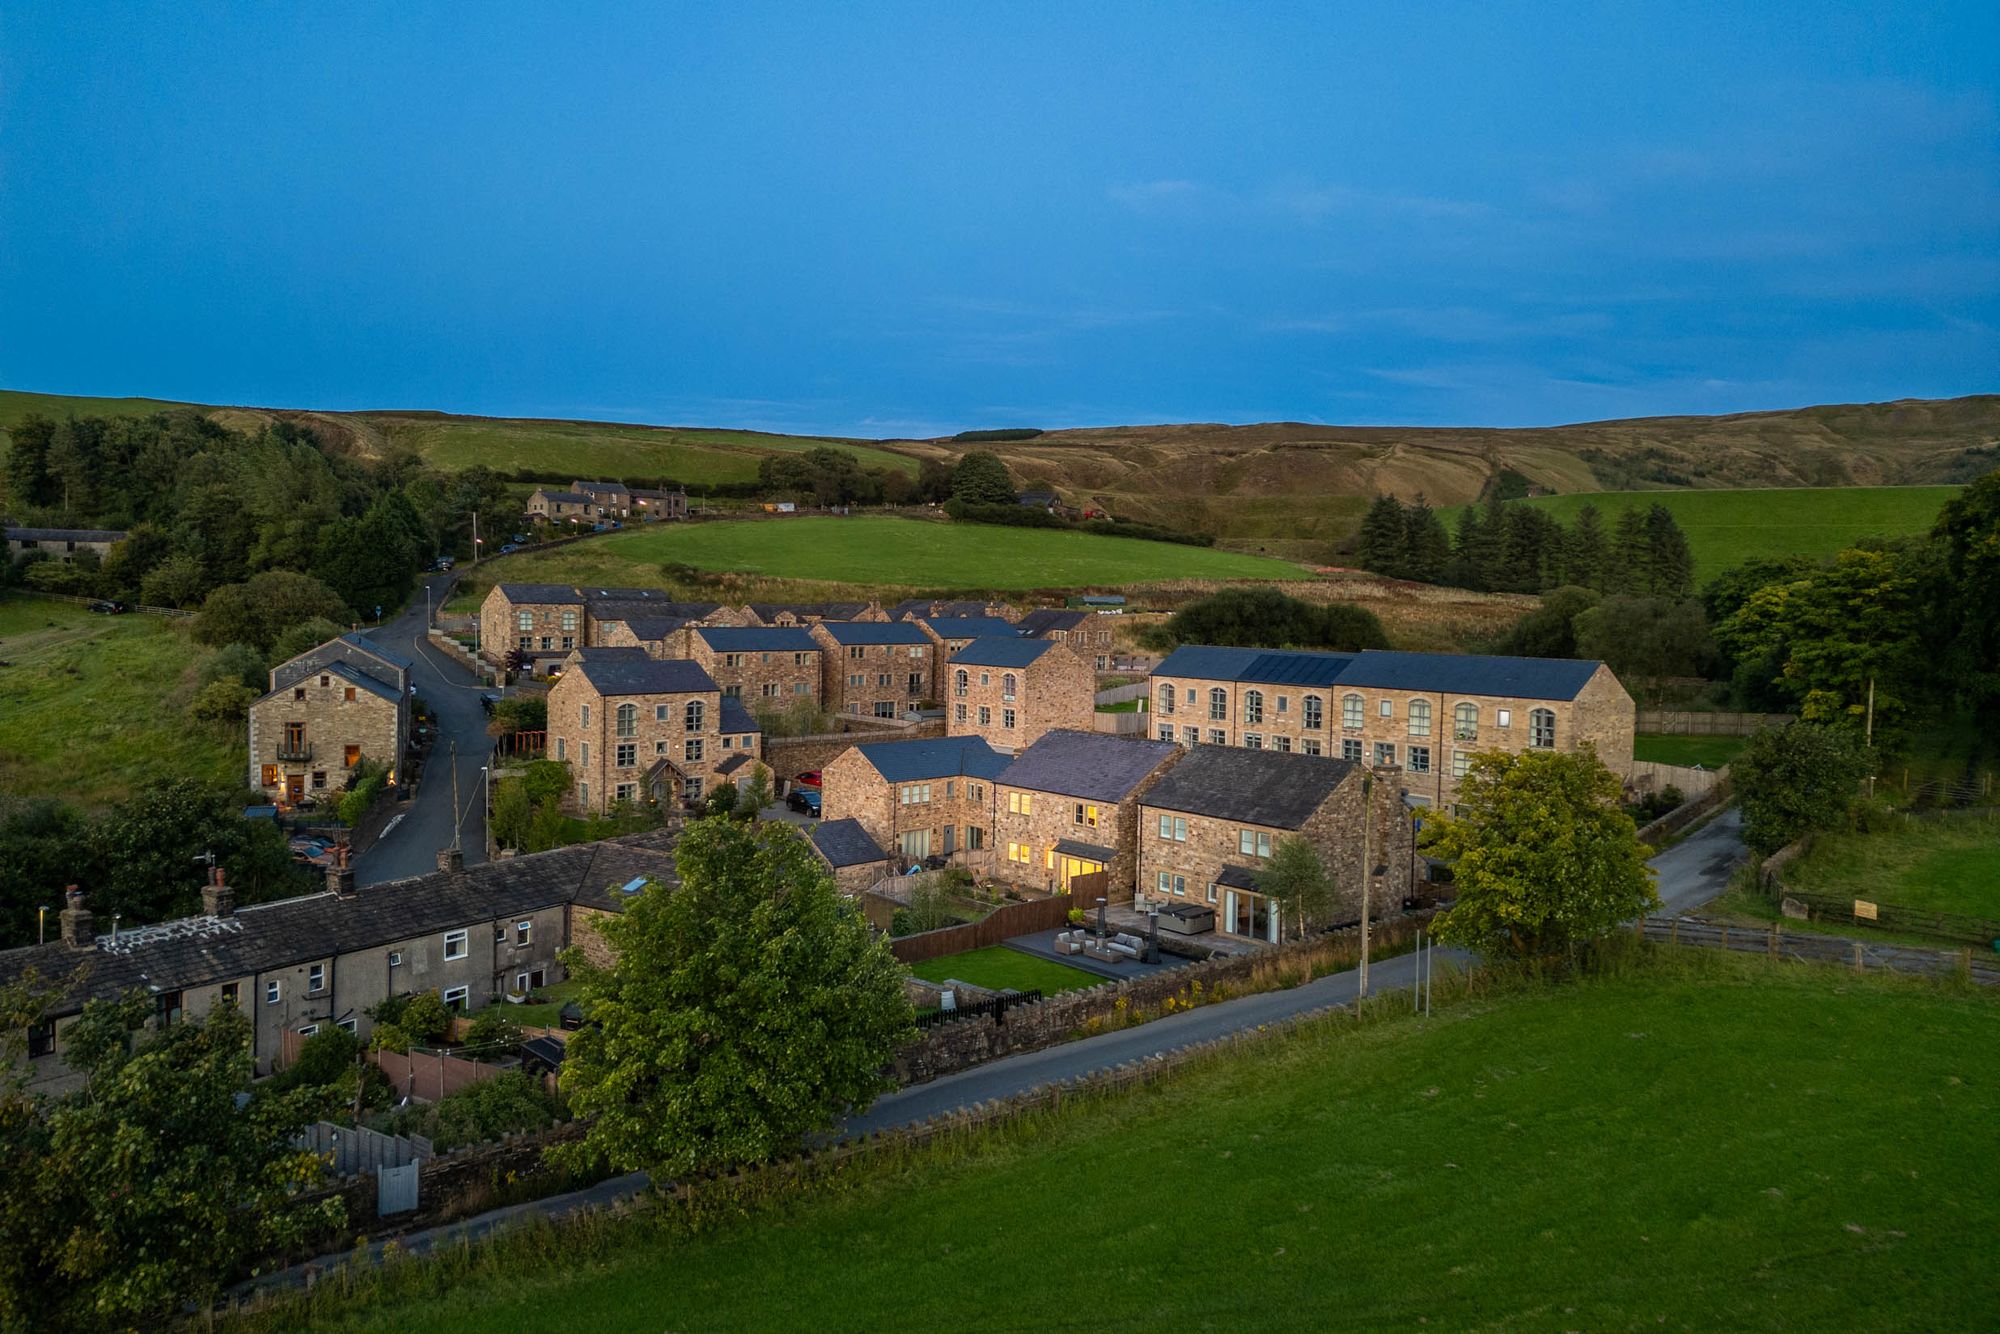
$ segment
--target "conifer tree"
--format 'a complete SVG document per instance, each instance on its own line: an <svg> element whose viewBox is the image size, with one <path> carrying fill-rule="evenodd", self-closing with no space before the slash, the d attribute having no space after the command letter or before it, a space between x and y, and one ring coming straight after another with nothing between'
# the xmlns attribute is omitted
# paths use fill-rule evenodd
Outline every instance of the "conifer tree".
<svg viewBox="0 0 2000 1334"><path fill-rule="evenodd" d="M1601 589L1604 576L1606 553L1606 537L1600 513L1594 505L1586 504L1579 511L1565 541L1564 583L1582 588Z"/></svg>
<svg viewBox="0 0 2000 1334"><path fill-rule="evenodd" d="M1693 558L1685 536L1669 510L1662 504L1654 503L1644 517L1651 595L1673 599L1681 599L1691 596L1693 589Z"/></svg>
<svg viewBox="0 0 2000 1334"><path fill-rule="evenodd" d="M1645 514L1635 508L1621 511L1615 526L1601 592L1648 595L1652 591L1651 558Z"/></svg>
<svg viewBox="0 0 2000 1334"><path fill-rule="evenodd" d="M1438 582L1445 578L1452 554L1450 540L1442 521L1420 492L1413 503L1404 511L1405 533L1408 555L1405 577L1426 582Z"/></svg>
<svg viewBox="0 0 2000 1334"><path fill-rule="evenodd" d="M1393 496L1377 496L1363 520L1357 559L1363 569L1396 577L1404 577L1409 561L1409 543L1403 507Z"/></svg>

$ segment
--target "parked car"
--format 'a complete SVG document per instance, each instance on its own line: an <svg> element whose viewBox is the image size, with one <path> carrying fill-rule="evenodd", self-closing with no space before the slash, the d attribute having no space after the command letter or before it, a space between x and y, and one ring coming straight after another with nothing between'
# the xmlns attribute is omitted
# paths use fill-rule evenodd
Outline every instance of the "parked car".
<svg viewBox="0 0 2000 1334"><path fill-rule="evenodd" d="M798 788L791 792L785 801L789 809L817 818L821 814L822 802L821 792L813 788Z"/></svg>
<svg viewBox="0 0 2000 1334"><path fill-rule="evenodd" d="M500 554L504 555L513 553L520 548L515 544L511 542L503 545L500 549Z"/></svg>
<svg viewBox="0 0 2000 1334"><path fill-rule="evenodd" d="M103 614L121 614L129 610L128 605L121 601L108 599L101 599L90 603L88 609L93 612Z"/></svg>
<svg viewBox="0 0 2000 1334"><path fill-rule="evenodd" d="M519 533L512 535L511 541L516 544L527 544L530 539L527 534Z"/></svg>
<svg viewBox="0 0 2000 1334"><path fill-rule="evenodd" d="M485 714L489 716L493 715L496 707L503 697L499 694L494 692L483 692L480 697L481 706Z"/></svg>
<svg viewBox="0 0 2000 1334"><path fill-rule="evenodd" d="M793 780L796 784L815 789L822 788L822 778L821 771L803 771L796 775Z"/></svg>

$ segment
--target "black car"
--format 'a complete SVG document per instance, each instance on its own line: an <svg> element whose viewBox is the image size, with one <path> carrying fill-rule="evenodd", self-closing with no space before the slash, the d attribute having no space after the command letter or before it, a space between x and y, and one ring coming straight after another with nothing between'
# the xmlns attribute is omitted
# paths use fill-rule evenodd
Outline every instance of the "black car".
<svg viewBox="0 0 2000 1334"><path fill-rule="evenodd" d="M786 804L791 810L817 817L821 814L821 794L818 790L807 788L800 788L792 791L786 798Z"/></svg>
<svg viewBox="0 0 2000 1334"><path fill-rule="evenodd" d="M493 715L497 704L501 701L502 696L492 692L483 692L480 697L481 706L485 714L489 716Z"/></svg>
<svg viewBox="0 0 2000 1334"><path fill-rule="evenodd" d="M87 609L93 612L103 614L122 614L129 610L128 605L121 601L108 599L92 601Z"/></svg>

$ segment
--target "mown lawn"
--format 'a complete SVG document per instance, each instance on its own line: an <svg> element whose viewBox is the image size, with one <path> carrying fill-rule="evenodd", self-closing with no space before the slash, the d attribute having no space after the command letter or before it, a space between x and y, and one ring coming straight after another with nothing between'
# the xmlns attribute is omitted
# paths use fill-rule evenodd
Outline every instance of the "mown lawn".
<svg viewBox="0 0 2000 1334"><path fill-rule="evenodd" d="M500 1331L1005 1329L1234 1330L1967 1329L2000 1304L1992 1127L2000 1122L2000 1005L1992 995L1760 961L1672 955L1658 971L1446 1005L1428 1022L1400 1015L1358 1030L1340 1020L1232 1052L1134 1094L1067 1104L1063 1112L845 1174L837 1188L743 1218L717 1208L709 1231L685 1240L645 1222L603 1228L582 1243L557 1232L523 1239L457 1282L412 1273L392 1297L356 1310L323 1283L313 1329ZM263 1328L305 1328L307 1312L267 1316Z"/></svg>
<svg viewBox="0 0 2000 1334"><path fill-rule="evenodd" d="M1748 738L1721 736L1687 736L1639 733L1635 736L1633 757L1637 760L1683 766L1701 765L1713 769L1729 764L1746 744Z"/></svg>
<svg viewBox="0 0 2000 1334"><path fill-rule="evenodd" d="M1120 585L1166 579L1302 578L1299 567L1265 558L1184 545L1066 531L948 523L873 516L846 518L808 516L788 519L650 525L562 548L482 563L481 574L490 579L649 586L662 581L661 565L674 562L707 571L865 586L1010 590Z"/></svg>
<svg viewBox="0 0 2000 1334"><path fill-rule="evenodd" d="M112 804L149 785L182 776L240 784L244 780L243 737L189 722L184 713L192 669L208 651L190 641L185 622L138 614L102 617L79 605L24 597L0 597L0 789L0 794L55 797L91 808Z"/></svg>
<svg viewBox="0 0 2000 1334"><path fill-rule="evenodd" d="M1920 909L2000 919L2000 815L1990 813L1907 821L1897 830L1875 833L1840 833L1821 837L1807 856L1786 869L1785 882L1806 892L1863 899Z"/></svg>
<svg viewBox="0 0 2000 1334"><path fill-rule="evenodd" d="M1830 556L1862 536L1894 536L1929 530L1943 504L1959 492L1958 486L1906 486L1896 487L1789 488L1578 493L1509 502L1541 508L1569 525L1584 504L1596 505L1608 531L1625 508L1665 505L1686 534L1695 558L1698 584L1751 558L1793 555ZM1456 524L1456 509L1447 520Z"/></svg>
<svg viewBox="0 0 2000 1334"><path fill-rule="evenodd" d="M1081 970L1001 946L994 946L921 962L910 966L910 973L923 980L940 983L955 980L990 989L1040 990L1045 996L1097 985L1102 979Z"/></svg>

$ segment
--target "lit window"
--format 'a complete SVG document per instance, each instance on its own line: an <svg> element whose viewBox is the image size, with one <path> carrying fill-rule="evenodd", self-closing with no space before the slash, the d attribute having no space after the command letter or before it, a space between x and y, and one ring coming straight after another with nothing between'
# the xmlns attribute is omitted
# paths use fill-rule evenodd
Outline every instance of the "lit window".
<svg viewBox="0 0 2000 1334"><path fill-rule="evenodd" d="M1478 705L1464 701L1454 707L1454 739L1462 741L1476 740L1478 731Z"/></svg>

